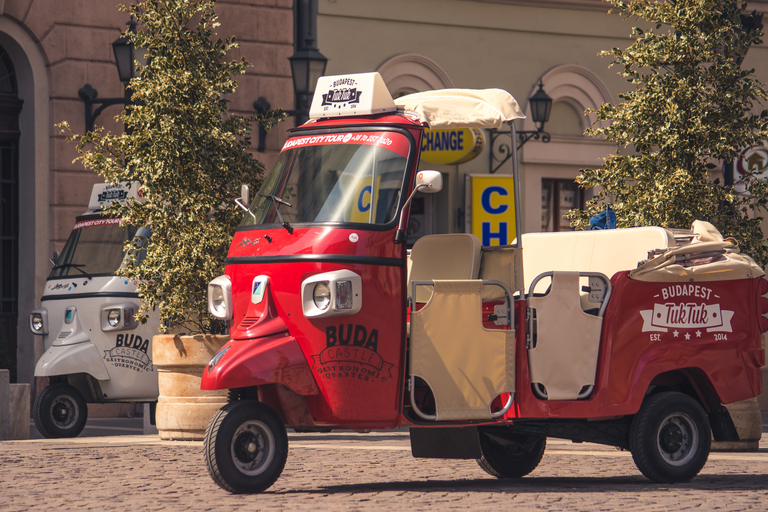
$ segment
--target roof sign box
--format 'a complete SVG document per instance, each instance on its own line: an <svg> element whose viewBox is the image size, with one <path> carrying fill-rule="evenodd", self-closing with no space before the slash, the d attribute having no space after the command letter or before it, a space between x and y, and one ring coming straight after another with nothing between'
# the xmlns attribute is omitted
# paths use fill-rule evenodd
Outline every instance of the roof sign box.
<svg viewBox="0 0 768 512"><path fill-rule="evenodd" d="M375 114L387 112L395 112L397 108L380 74L375 72L368 73L328 76L319 78L308 116L313 119L348 116L358 116Z"/></svg>
<svg viewBox="0 0 768 512"><path fill-rule="evenodd" d="M115 201L125 204L127 198L133 197L139 200L142 196L138 180L133 182L123 182L116 184L109 184L103 183L94 185L92 191L88 208L90 210L98 211L103 207L108 207Z"/></svg>
<svg viewBox="0 0 768 512"><path fill-rule="evenodd" d="M440 129L436 130L430 129L425 130L422 140L421 151L421 159L428 162L438 164L458 164L468 162L480 154L484 145L484 138L481 130L474 128L454 128L452 129Z"/></svg>

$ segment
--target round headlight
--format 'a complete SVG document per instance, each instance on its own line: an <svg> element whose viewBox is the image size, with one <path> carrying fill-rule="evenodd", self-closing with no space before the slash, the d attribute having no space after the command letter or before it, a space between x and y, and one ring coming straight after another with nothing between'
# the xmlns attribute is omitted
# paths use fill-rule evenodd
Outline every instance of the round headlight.
<svg viewBox="0 0 768 512"><path fill-rule="evenodd" d="M313 292L313 299L316 307L321 310L326 310L329 306L331 297L330 296L330 290L326 283L320 282L315 285Z"/></svg>
<svg viewBox="0 0 768 512"><path fill-rule="evenodd" d="M42 314L36 313L31 316L31 326L34 332L41 333L44 326Z"/></svg>
<svg viewBox="0 0 768 512"><path fill-rule="evenodd" d="M120 311L115 309L109 311L107 318L108 323L111 327L115 327L119 324L120 320Z"/></svg>
<svg viewBox="0 0 768 512"><path fill-rule="evenodd" d="M222 318L226 317L226 303L224 295L224 291L222 286L211 286L210 304L211 310L217 317Z"/></svg>

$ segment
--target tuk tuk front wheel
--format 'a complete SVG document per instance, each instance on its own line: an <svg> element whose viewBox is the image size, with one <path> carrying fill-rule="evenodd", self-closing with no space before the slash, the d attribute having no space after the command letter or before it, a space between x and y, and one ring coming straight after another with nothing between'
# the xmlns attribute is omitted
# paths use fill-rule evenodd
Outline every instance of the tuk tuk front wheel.
<svg viewBox="0 0 768 512"><path fill-rule="evenodd" d="M546 445L546 437L512 433L502 435L497 432L487 432L479 431L479 438L482 455L480 459L477 459L478 465L489 474L498 478L520 478L532 472L539 464L543 456Z"/></svg>
<svg viewBox="0 0 768 512"><path fill-rule="evenodd" d="M689 481L698 474L705 464L709 454L711 439L710 425L706 413L698 402L687 395L677 392L663 392L648 398L632 421L630 432L630 449L637 467L648 479L661 483L673 483Z"/></svg>
<svg viewBox="0 0 768 512"><path fill-rule="evenodd" d="M286 430L280 417L269 407L257 401L248 400L231 403L222 408L213 418L208 426L204 440L204 452L208 471L213 480L222 488L233 493L256 493L264 491L274 483L283 471L287 457L288 447Z"/></svg>
<svg viewBox="0 0 768 512"><path fill-rule="evenodd" d="M48 386L36 397L33 407L33 418L38 431L46 438L72 438L77 436L82 432L87 420L87 405L81 393L75 387L62 383L56 383Z"/></svg>

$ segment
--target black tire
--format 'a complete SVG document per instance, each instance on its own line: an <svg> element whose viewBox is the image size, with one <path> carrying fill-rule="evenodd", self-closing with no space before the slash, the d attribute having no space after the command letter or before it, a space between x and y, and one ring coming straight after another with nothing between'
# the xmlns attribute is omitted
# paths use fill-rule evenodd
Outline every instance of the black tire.
<svg viewBox="0 0 768 512"><path fill-rule="evenodd" d="M489 474L498 478L520 478L532 472L539 464L543 456L546 446L546 437L512 433L500 435L496 432L491 433L479 431L479 438L482 455L477 461L479 466Z"/></svg>
<svg viewBox="0 0 768 512"><path fill-rule="evenodd" d="M629 441L631 453L638 469L650 480L661 483L675 483L689 481L699 473L705 464L709 455L711 440L711 431L707 415L700 404L692 398L684 394L676 392L663 392L648 398L632 421Z"/></svg>
<svg viewBox="0 0 768 512"><path fill-rule="evenodd" d="M82 432L87 420L87 405L81 393L75 387L61 383L56 383L48 386L39 394L35 400L33 408L33 418L38 431L46 438L72 438L77 436Z"/></svg>
<svg viewBox="0 0 768 512"><path fill-rule="evenodd" d="M221 487L229 492L242 494L262 492L271 486L282 473L287 458L288 446L286 430L281 419L270 407L256 401L247 400L230 403L217 412L208 426L204 440L204 453L208 471L213 480Z"/></svg>

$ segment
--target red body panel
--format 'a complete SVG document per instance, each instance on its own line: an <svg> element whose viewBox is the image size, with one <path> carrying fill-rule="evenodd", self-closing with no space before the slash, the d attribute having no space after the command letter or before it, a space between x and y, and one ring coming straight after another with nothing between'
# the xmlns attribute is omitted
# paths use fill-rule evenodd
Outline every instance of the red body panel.
<svg viewBox="0 0 768 512"><path fill-rule="evenodd" d="M283 321L290 336L282 339L280 348L295 344L319 391L319 396L307 402L316 424L364 424L370 426L394 426L398 418L405 318L404 272L405 250L403 244L394 244L394 231L366 231L350 229L295 229L291 235L283 228L276 229L240 231L235 236L228 257L249 256L276 258L273 262L228 264L226 271L233 284L234 319L232 325L233 347L219 363L225 373L229 368L226 363L238 357L229 352L246 353L239 360L253 379L214 379L215 375L204 375L203 384L208 390L266 384L261 377L273 370L296 372L296 353L291 350L288 356L276 359L262 356L276 343L275 338L261 336L274 334L274 323L262 321L245 331L240 326L244 319L250 322L254 318L250 291L253 278L261 274L270 277L267 302L271 302L277 317ZM313 275L346 268L361 276L363 285L363 303L361 311L354 315L309 320L303 313L300 293L302 281ZM334 257L361 256L362 263L334 263ZM286 385L299 394L307 395L307 387L295 388L286 381L272 380ZM284 261L279 260L280 255L291 256ZM242 243L247 239L258 243Z"/></svg>
<svg viewBox="0 0 768 512"><path fill-rule="evenodd" d="M544 401L535 397L530 389L527 358L519 356L526 353L524 337L518 336L516 412L508 418L595 418L633 414L638 411L647 390L654 378L664 373L684 369L700 370L708 379L722 403L730 403L759 395L761 391L760 372L764 356L758 323L757 300L762 278L699 283L650 283L631 280L626 271L615 275L612 281L614 289L604 317L594 392L588 399L576 401Z"/></svg>

